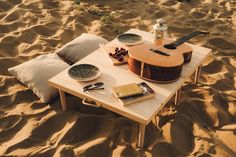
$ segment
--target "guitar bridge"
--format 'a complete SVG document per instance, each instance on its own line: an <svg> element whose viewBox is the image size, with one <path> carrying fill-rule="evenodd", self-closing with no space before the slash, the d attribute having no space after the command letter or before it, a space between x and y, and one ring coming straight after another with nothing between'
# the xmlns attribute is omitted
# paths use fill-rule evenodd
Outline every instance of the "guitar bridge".
<svg viewBox="0 0 236 157"><path fill-rule="evenodd" d="M163 52L159 50L149 49L149 50L164 56L171 56L167 53Z"/></svg>

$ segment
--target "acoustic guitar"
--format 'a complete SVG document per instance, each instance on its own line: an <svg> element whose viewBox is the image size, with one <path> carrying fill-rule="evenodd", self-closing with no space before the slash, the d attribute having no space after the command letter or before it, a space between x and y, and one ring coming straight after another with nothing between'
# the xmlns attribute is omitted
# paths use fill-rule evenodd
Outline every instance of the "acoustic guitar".
<svg viewBox="0 0 236 157"><path fill-rule="evenodd" d="M196 31L180 39L173 42L171 39L165 39L162 46L158 46L152 43L139 45L129 48L128 67L129 70L138 75L142 78L150 81L162 83L167 83L175 81L180 77L182 70L183 63L187 63L191 61L192 52L192 48L188 45L183 43L200 34L210 34L207 32Z"/></svg>

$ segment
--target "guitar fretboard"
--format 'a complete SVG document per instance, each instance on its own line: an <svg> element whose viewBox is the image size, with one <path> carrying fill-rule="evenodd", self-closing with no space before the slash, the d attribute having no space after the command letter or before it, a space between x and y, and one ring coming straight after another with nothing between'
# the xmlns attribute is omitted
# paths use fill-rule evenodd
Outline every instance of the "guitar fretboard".
<svg viewBox="0 0 236 157"><path fill-rule="evenodd" d="M210 34L207 32L196 31L184 37L177 40L170 44L176 45L174 46L178 46L189 40L194 37L200 34Z"/></svg>

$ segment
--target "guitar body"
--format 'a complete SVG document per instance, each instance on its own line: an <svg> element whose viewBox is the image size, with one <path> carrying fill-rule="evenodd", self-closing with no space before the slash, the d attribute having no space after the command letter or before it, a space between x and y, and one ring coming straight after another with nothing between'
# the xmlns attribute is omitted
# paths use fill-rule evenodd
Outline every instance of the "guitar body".
<svg viewBox="0 0 236 157"><path fill-rule="evenodd" d="M162 44L163 45L158 46L152 43L139 45L130 48L129 50L128 65L128 69L142 78L150 81L163 83L167 83L175 81L181 76L182 68L183 64L191 61L192 53L192 48L185 43L183 43L200 34L209 34L209 32L196 31L180 39L173 42L173 41L169 39L165 39Z"/></svg>
<svg viewBox="0 0 236 157"><path fill-rule="evenodd" d="M146 80L162 83L167 83L175 81L181 76L182 68L183 64L189 62L191 59L192 52L192 48L186 44L182 44L175 49L168 49L163 46L164 45L172 42L173 41L168 39L163 41L163 45L158 46L152 43L139 45L129 48L128 67L128 69L137 75ZM161 53L164 52L164 54Z"/></svg>

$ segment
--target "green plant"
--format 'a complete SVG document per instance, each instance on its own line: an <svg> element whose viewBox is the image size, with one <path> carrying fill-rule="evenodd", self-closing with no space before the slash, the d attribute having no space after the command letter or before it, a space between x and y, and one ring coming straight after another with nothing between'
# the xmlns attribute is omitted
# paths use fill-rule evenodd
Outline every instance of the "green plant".
<svg viewBox="0 0 236 157"><path fill-rule="evenodd" d="M78 4L80 4L80 0L74 0L76 4L80 5Z"/></svg>
<svg viewBox="0 0 236 157"><path fill-rule="evenodd" d="M109 24L110 23L111 15L110 14L106 14L104 15L100 18L100 22L103 24Z"/></svg>
<svg viewBox="0 0 236 157"><path fill-rule="evenodd" d="M121 27L120 25L116 24L114 24L113 27L114 27L114 31L115 31L117 35L120 34L122 34L124 32Z"/></svg>
<svg viewBox="0 0 236 157"><path fill-rule="evenodd" d="M97 9L93 7L91 7L87 9L88 13L92 14L93 15L100 16L100 17L104 15L104 13L103 13Z"/></svg>

